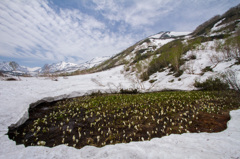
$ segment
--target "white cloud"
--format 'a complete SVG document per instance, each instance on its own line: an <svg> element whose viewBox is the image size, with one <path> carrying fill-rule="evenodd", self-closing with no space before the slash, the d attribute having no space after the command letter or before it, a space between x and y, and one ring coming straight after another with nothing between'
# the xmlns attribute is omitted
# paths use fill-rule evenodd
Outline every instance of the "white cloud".
<svg viewBox="0 0 240 159"><path fill-rule="evenodd" d="M128 0L94 0L81 2L87 11L83 12L81 9L65 8L60 8L49 0L0 0L0 56L20 58L31 58L42 61L45 60L58 61L67 59L72 61L80 59L89 60L96 56L102 56L111 55L119 52L142 38L154 33L164 30L185 31L193 30L197 25L206 20L216 13L220 14L222 10L226 10L233 4L228 0L209 0L205 2L196 0Z"/></svg>
<svg viewBox="0 0 240 159"><path fill-rule="evenodd" d="M173 29L176 31L190 31L195 29L196 27L216 14L222 14L224 10L228 9L232 6L236 5L240 2L229 0L209 0L205 1L197 0L143 0L123 0L119 1L111 0L93 0L96 5L95 9L101 13L104 17L112 21L122 21L126 24L130 25L134 29L142 30L147 33L155 33L154 30L156 30L156 26L166 28L167 31ZM158 31L162 31L160 27Z"/></svg>
<svg viewBox="0 0 240 159"><path fill-rule="evenodd" d="M121 21L121 20L135 27L143 25L154 25L156 21L170 12L174 9L176 5L178 5L180 1L170 0L138 0L130 1L129 5L123 5L129 2L126 0L121 2L112 0L104 1L94 0L95 3L97 7L94 9L102 11L102 14L107 18L111 20L117 21Z"/></svg>
<svg viewBox="0 0 240 159"><path fill-rule="evenodd" d="M89 15L84 14L77 10L61 9L58 12L49 7L48 1L17 1L19 0L11 1L4 0L0 2L0 37L1 35L0 44L1 47L0 52L0 56L11 56L25 58L30 56L36 59L44 60L45 59L56 61L64 60L72 56L82 59L88 60L96 56L107 55L111 55L120 51L125 47L133 43L134 39L129 36L121 35L116 33L106 32L106 27L104 23Z"/></svg>

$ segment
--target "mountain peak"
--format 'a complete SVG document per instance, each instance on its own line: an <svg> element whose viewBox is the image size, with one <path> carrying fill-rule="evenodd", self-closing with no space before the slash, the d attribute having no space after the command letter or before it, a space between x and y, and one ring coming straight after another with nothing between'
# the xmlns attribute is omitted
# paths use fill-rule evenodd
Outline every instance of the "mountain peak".
<svg viewBox="0 0 240 159"><path fill-rule="evenodd" d="M83 70L88 69L97 65L109 58L109 57L104 56L106 57L96 57L91 60L81 64L77 64L69 62L61 61L57 63L49 64L45 64L42 68L40 67L29 68L24 66L21 66L17 63L13 61L9 62L0 62L0 71L1 71L12 74L13 71L17 71L21 74L29 73L34 72L39 72L43 73L47 71L47 72L51 73L58 72L72 72L78 70Z"/></svg>
<svg viewBox="0 0 240 159"><path fill-rule="evenodd" d="M5 62L0 62L0 70L6 72L18 71L19 72L26 72L27 70L27 68L19 65L19 64L14 61L7 62L3 61Z"/></svg>

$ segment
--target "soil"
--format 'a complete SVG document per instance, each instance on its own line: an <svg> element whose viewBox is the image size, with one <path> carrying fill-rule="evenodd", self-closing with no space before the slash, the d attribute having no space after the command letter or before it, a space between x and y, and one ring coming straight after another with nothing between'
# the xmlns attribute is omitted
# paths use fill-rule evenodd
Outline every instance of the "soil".
<svg viewBox="0 0 240 159"><path fill-rule="evenodd" d="M145 119L144 117L141 118L141 122L136 125L129 125L131 126L121 124L122 121L137 123L134 114L124 115L118 118L114 117L114 114L106 114L106 117L98 122L97 125L92 125L93 121L97 120L97 116L94 112L92 116L84 120L83 119L87 110L84 108L79 109L80 115L77 117L69 117L69 122L64 122L60 119L53 121L47 121L47 128L45 123L37 123L40 127L39 131L33 130L32 126L36 120L43 117L47 114L52 113L57 102L56 101L49 103L43 103L33 108L29 109L29 119L23 124L16 128L13 127L9 127L8 137L18 144L23 144L26 146L43 146L52 147L63 144L77 148L81 148L87 145L91 145L101 147L109 144L126 143L133 141L140 141L149 140L156 137L161 137L172 134L181 134L187 132L219 132L225 130L227 127L227 123L230 119L229 110L222 110L217 113L200 112L193 118L191 118L191 122L182 120L182 115L180 118L180 114L173 116L170 114L161 118L154 116L154 123L152 118ZM124 109L117 110L119 113L126 114L127 108L122 108ZM68 118L68 116L63 116L63 118ZM170 122L168 117L172 117ZM160 122L156 122L157 118ZM107 126L112 124L114 126Z"/></svg>
<svg viewBox="0 0 240 159"><path fill-rule="evenodd" d="M198 117L198 120L195 120L191 126L189 127L189 131L192 132L206 132L210 133L215 132L220 132L226 129L227 127L227 123L230 119L230 116L228 111L224 112L221 113L223 114L210 114L201 112Z"/></svg>

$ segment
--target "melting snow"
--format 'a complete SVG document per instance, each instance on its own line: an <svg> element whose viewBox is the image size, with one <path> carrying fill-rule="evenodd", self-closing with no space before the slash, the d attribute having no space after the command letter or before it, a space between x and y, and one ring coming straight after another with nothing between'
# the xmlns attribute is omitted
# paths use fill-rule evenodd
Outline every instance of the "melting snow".
<svg viewBox="0 0 240 159"><path fill-rule="evenodd" d="M27 117L27 111L30 104L46 97L53 97L57 99L65 97L71 97L83 95L93 90L111 91L120 87L130 88L133 83L122 74L123 66L120 66L104 72L86 75L72 76L67 79L59 78L59 81L51 81L50 79L38 78L22 78L22 81L0 81L0 96L1 100L0 107L0 158L6 159L15 158L22 158L26 159L41 158L41 159L48 158L69 159L82 158L137 158L141 159L150 158L205 158L217 159L222 158L240 158L240 110L231 111L231 119L226 130L219 133L187 133L180 135L172 135L160 138L155 138L150 141L138 142L133 142L126 144L122 144L110 145L99 148L92 146L86 146L81 149L77 149L63 145L52 148L36 146L32 147L25 147L22 145L16 145L14 141L10 140L6 134L10 125L18 122L20 118L24 116ZM182 89L191 89L190 84L197 75L190 75L184 74L181 81L175 83L175 87ZM172 76L167 76L168 78L164 79L163 76L165 76L167 72L163 72L155 75L163 79L167 84ZM167 86L174 86L173 84ZM97 80L99 82L93 82Z"/></svg>

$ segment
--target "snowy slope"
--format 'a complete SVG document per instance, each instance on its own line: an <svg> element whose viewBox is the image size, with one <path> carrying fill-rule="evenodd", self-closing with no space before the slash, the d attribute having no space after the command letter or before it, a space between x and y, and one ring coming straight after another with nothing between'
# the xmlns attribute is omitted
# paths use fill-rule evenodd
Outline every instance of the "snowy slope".
<svg viewBox="0 0 240 159"><path fill-rule="evenodd" d="M21 67L18 63L14 62L0 62L0 70L3 71L9 72L13 71L17 71L22 72L24 73L28 71L28 69L26 67L22 66ZM11 63L16 67L14 68L12 67L10 63Z"/></svg>
<svg viewBox="0 0 240 159"><path fill-rule="evenodd" d="M38 71L42 73L47 72L53 73L56 72L60 72L65 71L72 70L74 71L78 69L78 68L77 64L72 63L68 62L60 61L62 62L57 63L49 64L51 65L47 64L45 65Z"/></svg>
<svg viewBox="0 0 240 159"><path fill-rule="evenodd" d="M96 57L89 61L85 62L81 64L76 64L68 62L64 62L64 61L57 63L55 63L48 65L47 64L43 66L40 70L41 74L42 73L49 71L50 73L59 72L72 72L78 70L83 70L91 68L98 65L99 64L110 58L111 57Z"/></svg>
<svg viewBox="0 0 240 159"><path fill-rule="evenodd" d="M172 135L160 138L155 138L149 141L139 142L133 142L126 144L107 145L101 148L97 148L93 146L86 146L80 150L62 145L52 148L35 146L26 148L22 145L16 145L14 141L8 139L7 132L10 125L16 123L21 124L28 116L27 111L30 104L42 99L51 100L77 96L85 94L95 90L110 91L121 88L138 88L142 91L149 91L169 89L194 90L193 84L196 79L203 80L207 78L218 74L230 69L237 73L240 79L240 65L234 65L235 59L216 61L212 58L217 53L212 48L214 41L209 41L201 45L205 49L193 50L189 51L181 58L187 59L194 54L196 59L187 60L183 67L187 68L182 76L177 78L170 74L168 69L154 74L149 78L157 81L151 84L148 80L142 83L133 75L126 73L123 65L111 69L107 71L91 74L68 77L69 79L59 78L57 82L49 79L41 78L22 78L22 81L0 81L0 95L1 99L0 110L0 158L59 158L140 158L217 158L240 158L240 110L231 112L231 119L226 130L219 133L188 133L180 135ZM212 66L213 72L206 72L203 76L201 73L206 66ZM161 43L172 39L154 39ZM136 49L131 53L134 53L138 50ZM140 46L144 46L143 42ZM219 58L221 57L218 52Z"/></svg>
<svg viewBox="0 0 240 159"><path fill-rule="evenodd" d="M87 63L80 64L83 66L87 68L88 69L98 65L109 59L111 57L105 56L103 57L96 57L91 60L86 62Z"/></svg>
<svg viewBox="0 0 240 159"><path fill-rule="evenodd" d="M235 64L237 62L235 58L225 60L224 55L225 54L219 53L212 49L214 45L214 41L210 41L208 42L202 43L201 47L204 47L204 49L200 49L197 51L195 50L189 51L181 58L186 60L186 62L179 68L185 71L184 72L180 77L176 77L172 74L171 73L170 69L166 69L166 70L162 72L158 72L151 75L148 81L143 82L144 87L147 91L150 87L151 89L149 90L158 90L171 89L176 90L174 89L187 90L192 90L196 89L193 85L196 79L197 80L203 81L205 80L209 77L219 77L227 72L231 70L232 71L236 74L236 77L238 77L238 81L240 81L240 66ZM208 71L203 74L203 69L205 68L208 67L212 68L212 71ZM193 59L189 60L189 59L192 55L196 56L196 59ZM130 79L131 78L135 78L134 75L128 75ZM151 84L149 80L155 80L155 82ZM217 60L216 58L215 60L216 56L217 54Z"/></svg>
<svg viewBox="0 0 240 159"><path fill-rule="evenodd" d="M154 39L164 39L177 37L181 36L185 36L191 33L192 32L175 32L173 31L169 32L171 31L168 31L164 32L160 32L157 34L153 35L147 38Z"/></svg>
<svg viewBox="0 0 240 159"><path fill-rule="evenodd" d="M27 67L28 72L39 72L37 71L41 69L41 67L32 67L34 68Z"/></svg>
<svg viewBox="0 0 240 159"><path fill-rule="evenodd" d="M126 88L131 88L133 81L128 79L122 74L123 66L119 66L110 70L99 73L86 75L72 76L67 79L59 78L58 82L39 78L22 78L22 81L0 81L0 95L1 99L0 110L0 158L3 159L21 158L28 159L39 158L43 159L47 158L49 159L56 158L61 159L88 158L95 158L99 159L104 158L138 158L142 159L149 158L210 158L214 159L225 158L236 158L240 157L240 110L234 111L231 112L231 119L226 130L219 133L194 133L192 134L188 133L180 135L172 135L161 138L155 138L150 141L138 142L133 142L126 144L122 144L110 145L99 148L92 146L86 146L80 150L62 145L52 148L36 146L32 147L25 147L22 145L16 145L14 141L8 139L7 132L10 125L19 121L23 116L27 117L27 111L30 104L44 98L47 100L59 99L66 97L72 97L82 95L93 90L109 91L109 87L106 85L112 85L111 89L115 89L120 85ZM92 79L96 79L99 81L95 83ZM45 98L46 97L54 97L52 98Z"/></svg>
<svg viewBox="0 0 240 159"><path fill-rule="evenodd" d="M159 46L161 46L171 41L176 39L177 38L184 37L188 35L189 34L191 33L189 32L178 32L169 31L165 32L161 32L152 36L148 37L148 38L151 42L152 44L149 45L154 45L158 47L155 50L159 48Z"/></svg>
<svg viewBox="0 0 240 159"><path fill-rule="evenodd" d="M141 55L144 55L145 53L152 52L156 51L158 49L165 44L166 44L178 38L187 36L190 32L171 32L169 31L165 32L163 31L151 36L141 41L134 47L133 51L132 51L123 59L129 61L129 63L133 62L134 58L135 58L138 51L142 51L143 49L143 52L141 52Z"/></svg>

